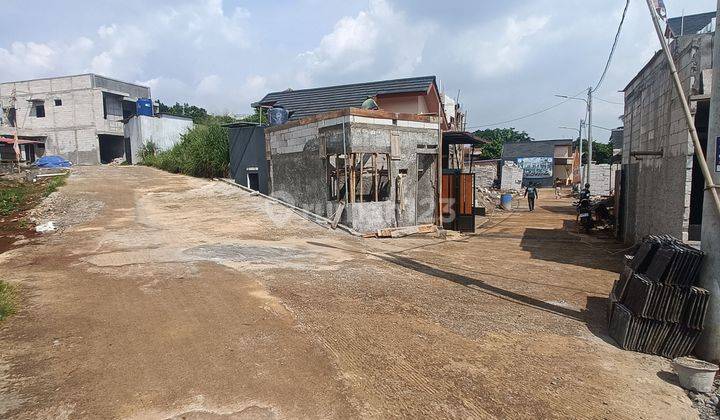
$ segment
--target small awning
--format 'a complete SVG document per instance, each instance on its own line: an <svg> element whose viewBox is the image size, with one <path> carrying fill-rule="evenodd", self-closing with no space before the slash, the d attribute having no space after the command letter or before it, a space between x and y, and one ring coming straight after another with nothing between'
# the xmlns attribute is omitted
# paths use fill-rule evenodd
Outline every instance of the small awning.
<svg viewBox="0 0 720 420"><path fill-rule="evenodd" d="M490 142L484 139L480 138L469 132L453 131L443 132L443 143L446 144L454 144L452 145L462 144L478 146L490 143Z"/></svg>
<svg viewBox="0 0 720 420"><path fill-rule="evenodd" d="M18 139L18 144L22 145L23 144L45 144L43 143L45 142L41 141L22 139ZM13 138L0 137L0 143L7 144L11 145L15 143Z"/></svg>

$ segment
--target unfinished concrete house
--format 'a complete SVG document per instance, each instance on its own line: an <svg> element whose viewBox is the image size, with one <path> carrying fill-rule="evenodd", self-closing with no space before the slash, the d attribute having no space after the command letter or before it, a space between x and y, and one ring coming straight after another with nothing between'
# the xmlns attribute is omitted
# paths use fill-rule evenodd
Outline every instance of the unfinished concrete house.
<svg viewBox="0 0 720 420"><path fill-rule="evenodd" d="M150 98L150 88L93 74L71 76L2 83L0 87L0 100L5 115L0 130L0 136L12 136L16 126L20 138L33 140L37 146L33 151L38 157L44 154L59 155L76 164L89 164L106 163L125 156L123 120L136 114L138 98Z"/></svg>
<svg viewBox="0 0 720 420"><path fill-rule="evenodd" d="M702 219L704 182L694 151L681 104L673 86L669 68L662 52L658 52L624 89L625 100L624 129L622 144L622 173L620 185L620 205L619 236L631 244L648 234L669 234L684 240L699 240ZM685 17L686 23L695 22L682 28L677 18L670 20L671 34L679 34L682 30L686 35L676 36L670 47L685 91L695 116L695 124L703 148L707 146L709 107L711 87L713 33L704 33L715 14L704 14L706 21L700 22L692 16Z"/></svg>
<svg viewBox="0 0 720 420"><path fill-rule="evenodd" d="M267 127L265 131L266 157L269 163L269 187L271 195L325 217L332 217L340 206L345 206L340 222L360 232L370 232L378 229L436 223L438 213L439 147L443 125L447 126L434 77L425 77L271 93L253 106L260 107L283 106L290 114L290 120L285 124ZM373 97L380 110L359 109L367 97Z"/></svg>
<svg viewBox="0 0 720 420"><path fill-rule="evenodd" d="M369 232L384 228L411 226L434 223L437 213L437 167L438 117L349 108L344 110L325 113L265 129L267 156L269 162L271 195L320 215L332 218L341 203L345 203L341 223L361 232Z"/></svg>

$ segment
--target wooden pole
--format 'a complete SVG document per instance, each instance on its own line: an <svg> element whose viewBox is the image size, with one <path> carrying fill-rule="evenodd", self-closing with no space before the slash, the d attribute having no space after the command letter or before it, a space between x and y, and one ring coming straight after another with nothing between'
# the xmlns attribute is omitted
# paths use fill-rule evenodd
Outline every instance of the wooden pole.
<svg viewBox="0 0 720 420"><path fill-rule="evenodd" d="M359 153L359 184L359 189L360 203L363 203L364 185L364 155L363 153Z"/></svg>
<svg viewBox="0 0 720 420"><path fill-rule="evenodd" d="M378 155L377 153L373 153L373 174L374 196L374 201L377 202L379 201L379 195L378 190L379 182L378 177L379 179L378 172L377 163Z"/></svg>
<svg viewBox="0 0 720 420"><path fill-rule="evenodd" d="M350 173L350 189L349 191L351 196L350 199L352 203L355 203L355 195L356 179L355 154L353 153L350 157L350 164L352 168L352 170Z"/></svg>

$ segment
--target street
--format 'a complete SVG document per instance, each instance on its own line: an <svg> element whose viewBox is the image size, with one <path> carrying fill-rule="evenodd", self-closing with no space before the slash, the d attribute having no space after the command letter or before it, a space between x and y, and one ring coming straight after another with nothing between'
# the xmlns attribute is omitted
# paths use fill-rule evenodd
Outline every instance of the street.
<svg viewBox="0 0 720 420"><path fill-rule="evenodd" d="M618 349L607 333L605 314L608 294L622 266L623 247L601 237L576 234L571 198L553 199L551 190L541 192L536 211L496 212L474 235L446 238L361 239L315 225L287 209L224 183L171 174L143 166L76 167L57 201L67 208L49 210L63 229L0 255L0 273L20 290L19 313L0 324L0 418L221 418L440 418L693 418L697 415L684 391L672 382L668 360Z"/></svg>

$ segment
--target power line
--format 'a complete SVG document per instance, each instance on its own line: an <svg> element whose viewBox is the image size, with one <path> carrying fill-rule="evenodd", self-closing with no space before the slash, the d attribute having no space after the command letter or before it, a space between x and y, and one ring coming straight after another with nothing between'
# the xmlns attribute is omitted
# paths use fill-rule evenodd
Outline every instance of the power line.
<svg viewBox="0 0 720 420"><path fill-rule="evenodd" d="M607 61L603 72L600 79L597 84L593 91L597 91L602 84L606 76L608 71L618 44L621 32L626 16L628 8L629 8L630 0L626 0L626 4L623 11L622 15L615 38Z"/></svg>
<svg viewBox="0 0 720 420"><path fill-rule="evenodd" d="M563 101L551 106L532 113L508 120L494 123L467 127L467 129L476 129L480 128L496 126L513 122L521 120L535 116L551 110L556 108L568 102L578 95L584 91L579 92L571 97L569 97Z"/></svg>
<svg viewBox="0 0 720 420"><path fill-rule="evenodd" d="M618 102L616 102L600 98L596 96L594 96L593 99L610 104L617 105L624 105L624 103Z"/></svg>

